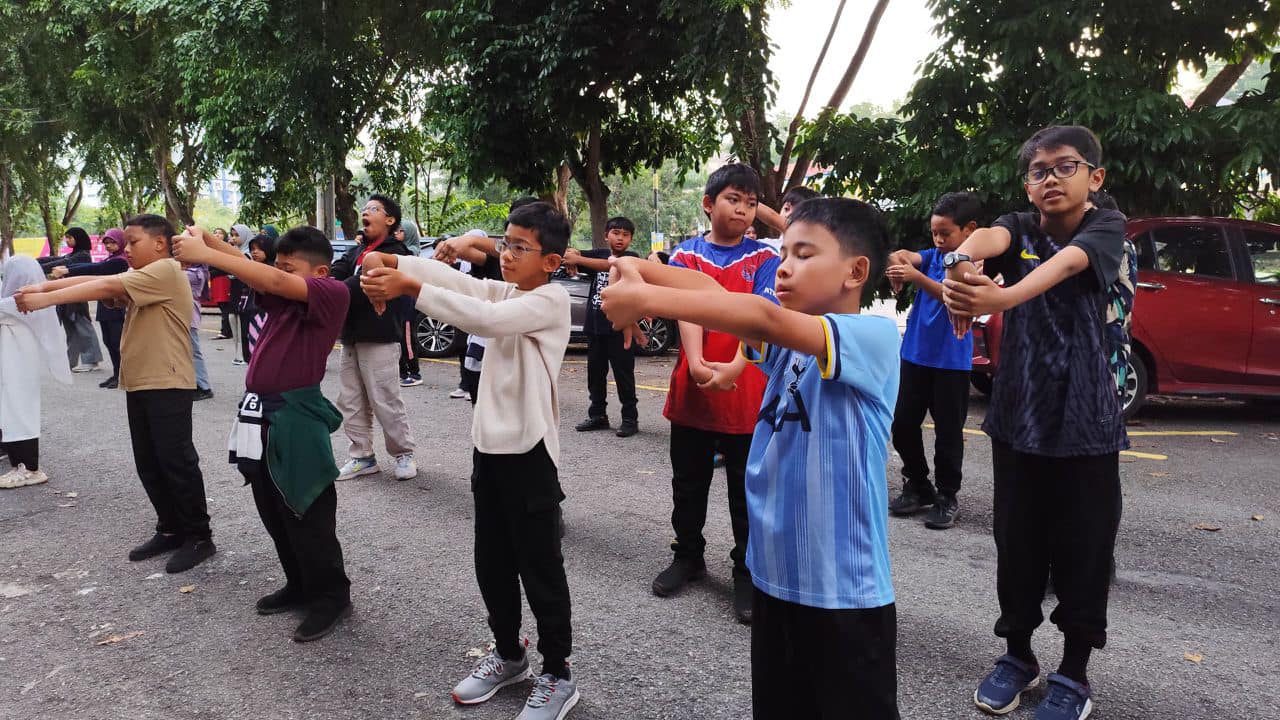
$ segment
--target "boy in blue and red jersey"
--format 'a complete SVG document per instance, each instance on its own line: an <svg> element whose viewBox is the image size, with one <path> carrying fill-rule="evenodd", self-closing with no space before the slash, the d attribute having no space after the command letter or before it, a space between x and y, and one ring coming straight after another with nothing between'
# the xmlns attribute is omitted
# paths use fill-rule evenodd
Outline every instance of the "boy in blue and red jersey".
<svg viewBox="0 0 1280 720"><path fill-rule="evenodd" d="M681 349L671 380L664 416L672 423L670 453L673 475L673 563L653 580L653 593L666 597L705 574L703 530L716 452L723 453L727 479L729 507L735 544L730 554L733 565L735 615L741 623L751 622L752 581L745 563L748 527L744 482L747 457L767 378L758 369L745 367L746 361L738 352L738 340L730 334L706 330L695 324L680 321ZM773 285L780 256L766 244L743 236L756 217L761 179L751 167L734 163L716 170L708 179L702 204L712 229L706 236L689 239L672 252L669 264L707 274L729 291L760 295L776 302Z"/></svg>

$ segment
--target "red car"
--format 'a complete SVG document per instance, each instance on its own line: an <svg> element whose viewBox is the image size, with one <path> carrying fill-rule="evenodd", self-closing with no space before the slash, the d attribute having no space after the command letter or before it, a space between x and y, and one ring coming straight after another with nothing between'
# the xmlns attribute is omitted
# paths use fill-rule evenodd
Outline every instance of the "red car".
<svg viewBox="0 0 1280 720"><path fill-rule="evenodd" d="M1133 417L1149 394L1280 398L1280 225L1231 219L1187 217L1133 219L1127 223L1127 235L1138 251L1138 278L1132 318L1132 350L1124 403L1125 417ZM999 357L1001 318L995 315L982 318L974 325L973 386L988 394Z"/></svg>

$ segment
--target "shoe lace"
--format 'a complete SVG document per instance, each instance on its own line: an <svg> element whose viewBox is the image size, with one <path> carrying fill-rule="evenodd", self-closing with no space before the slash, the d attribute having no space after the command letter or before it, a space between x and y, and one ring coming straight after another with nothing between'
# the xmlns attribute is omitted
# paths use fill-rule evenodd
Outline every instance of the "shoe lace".
<svg viewBox="0 0 1280 720"><path fill-rule="evenodd" d="M471 674L473 678L480 679L484 679L496 673L502 672L503 666L503 660L494 652L490 652L475 668Z"/></svg>
<svg viewBox="0 0 1280 720"><path fill-rule="evenodd" d="M1012 686L1016 684L1021 680L1022 670L1013 664L1008 662L998 662L995 667L992 676L993 683L999 686Z"/></svg>
<svg viewBox="0 0 1280 720"><path fill-rule="evenodd" d="M544 707L550 701L551 697L557 690L558 680L554 675L545 674L540 676L535 680L535 684L527 701L527 706L533 708L539 708Z"/></svg>

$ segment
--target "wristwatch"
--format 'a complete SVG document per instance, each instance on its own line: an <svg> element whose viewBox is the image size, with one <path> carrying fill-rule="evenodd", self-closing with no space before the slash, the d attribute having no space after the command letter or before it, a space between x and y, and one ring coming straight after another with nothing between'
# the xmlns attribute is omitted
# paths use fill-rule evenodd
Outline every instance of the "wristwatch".
<svg viewBox="0 0 1280 720"><path fill-rule="evenodd" d="M943 256L943 264L944 268L948 269L952 268L962 262L972 262L972 258L966 254L954 252L949 252Z"/></svg>

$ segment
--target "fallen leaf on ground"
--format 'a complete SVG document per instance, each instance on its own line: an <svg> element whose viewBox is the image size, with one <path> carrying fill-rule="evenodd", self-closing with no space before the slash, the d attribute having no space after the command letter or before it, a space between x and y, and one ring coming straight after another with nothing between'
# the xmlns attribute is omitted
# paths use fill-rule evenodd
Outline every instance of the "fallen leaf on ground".
<svg viewBox="0 0 1280 720"><path fill-rule="evenodd" d="M472 648L467 651L466 656L470 658L480 658L484 657L486 653L480 648Z"/></svg>
<svg viewBox="0 0 1280 720"><path fill-rule="evenodd" d="M166 576L162 573L157 572L150 575L144 579L149 580L158 579Z"/></svg>
<svg viewBox="0 0 1280 720"><path fill-rule="evenodd" d="M1220 444L1224 444L1227 442L1224 440L1222 440L1214 437L1210 437L1210 441L1211 443Z"/></svg>
<svg viewBox="0 0 1280 720"><path fill-rule="evenodd" d="M1148 473L1151 477L1156 478L1163 478L1168 476L1168 472L1160 472L1152 472Z"/></svg>
<svg viewBox="0 0 1280 720"><path fill-rule="evenodd" d="M115 644L143 635L145 631L134 631L121 635L113 635L103 640L99 641L94 644L101 646Z"/></svg>
<svg viewBox="0 0 1280 720"><path fill-rule="evenodd" d="M648 470L637 470L637 473L640 474L650 475L654 475L656 471Z"/></svg>
<svg viewBox="0 0 1280 720"><path fill-rule="evenodd" d="M423 692L418 692L414 694L414 699L420 699L428 696L429 695L434 694L427 691L421 691Z"/></svg>
<svg viewBox="0 0 1280 720"><path fill-rule="evenodd" d="M1260 514L1254 514L1251 519L1254 521L1261 521L1266 517Z"/></svg>
<svg viewBox="0 0 1280 720"><path fill-rule="evenodd" d="M76 498L78 497L78 493L76 492L66 492L63 497L70 498Z"/></svg>
<svg viewBox="0 0 1280 720"><path fill-rule="evenodd" d="M179 593L187 594L191 593L195 590L196 586L194 585L187 585L179 587Z"/></svg>
<svg viewBox="0 0 1280 720"><path fill-rule="evenodd" d="M1184 659L1188 661L1196 664L1200 664L1203 659L1203 655L1199 653L1189 652L1184 652Z"/></svg>
<svg viewBox="0 0 1280 720"><path fill-rule="evenodd" d="M1193 529L1203 530L1205 531L1216 532L1221 530L1221 526L1204 522L1194 524Z"/></svg>

